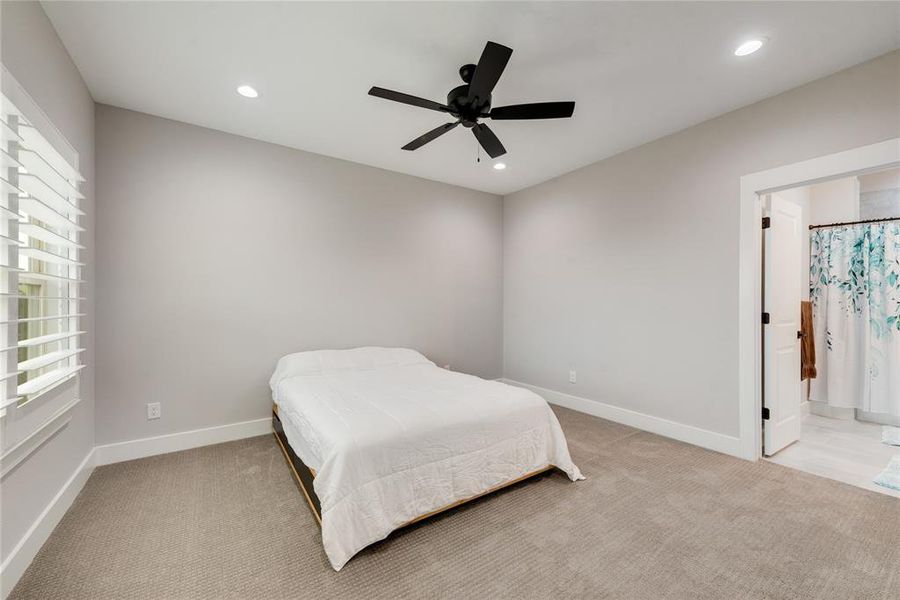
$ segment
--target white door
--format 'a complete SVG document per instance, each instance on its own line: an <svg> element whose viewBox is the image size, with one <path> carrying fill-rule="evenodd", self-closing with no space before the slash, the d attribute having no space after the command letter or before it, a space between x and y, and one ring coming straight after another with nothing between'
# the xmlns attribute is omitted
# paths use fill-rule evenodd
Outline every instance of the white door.
<svg viewBox="0 0 900 600"><path fill-rule="evenodd" d="M763 402L769 418L763 421L764 441L764 454L770 456L799 439L801 430L800 341L798 334L800 327L801 278L802 208L772 193L769 204L770 226L765 229L764 291L763 310L769 314L769 323L763 325L764 374Z"/></svg>

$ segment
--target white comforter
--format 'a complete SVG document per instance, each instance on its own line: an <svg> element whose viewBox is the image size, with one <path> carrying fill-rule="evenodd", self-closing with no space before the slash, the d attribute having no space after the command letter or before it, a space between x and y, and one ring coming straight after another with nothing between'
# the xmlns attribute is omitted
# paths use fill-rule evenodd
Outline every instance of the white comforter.
<svg viewBox="0 0 900 600"><path fill-rule="evenodd" d="M322 507L322 534L325 551L334 569L339 571L354 554L407 522L452 503L472 497L549 465L555 465L574 481L584 478L571 460L560 424L544 399L527 390L439 368L415 351L403 349L363 348L353 350L308 352L289 355L281 359L271 382L279 413L293 425L285 428L289 442L305 463L318 466L314 486Z"/></svg>

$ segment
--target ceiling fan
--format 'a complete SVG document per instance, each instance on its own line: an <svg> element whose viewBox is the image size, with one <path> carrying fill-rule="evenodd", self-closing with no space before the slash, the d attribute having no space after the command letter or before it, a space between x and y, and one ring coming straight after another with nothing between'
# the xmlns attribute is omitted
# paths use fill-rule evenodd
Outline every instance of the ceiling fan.
<svg viewBox="0 0 900 600"><path fill-rule="evenodd" d="M572 117L576 102L548 102L491 107L491 94L510 58L513 49L488 40L477 65L469 64L461 66L459 73L465 84L452 89L448 94L446 105L407 94L379 87L371 87L369 95L449 114L456 117L456 121L441 125L406 144L402 149L411 151L419 148L460 125L471 129L479 143L492 159L507 153L502 143L487 125L478 121L481 119L508 120L565 118Z"/></svg>

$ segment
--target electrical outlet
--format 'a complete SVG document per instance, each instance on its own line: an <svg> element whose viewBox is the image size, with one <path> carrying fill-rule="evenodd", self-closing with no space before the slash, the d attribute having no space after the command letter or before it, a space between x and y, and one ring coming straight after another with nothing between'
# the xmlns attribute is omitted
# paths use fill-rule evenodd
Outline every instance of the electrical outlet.
<svg viewBox="0 0 900 600"><path fill-rule="evenodd" d="M577 377L576 371L573 369L569 371L569 383L574 384L576 383Z"/></svg>
<svg viewBox="0 0 900 600"><path fill-rule="evenodd" d="M147 420L153 420L161 418L161 403L157 402L152 403L147 403Z"/></svg>

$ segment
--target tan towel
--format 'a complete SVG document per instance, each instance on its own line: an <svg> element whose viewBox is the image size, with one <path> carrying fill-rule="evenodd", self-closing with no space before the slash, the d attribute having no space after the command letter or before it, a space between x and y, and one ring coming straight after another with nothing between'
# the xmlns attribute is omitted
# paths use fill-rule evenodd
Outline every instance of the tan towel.
<svg viewBox="0 0 900 600"><path fill-rule="evenodd" d="M813 331L812 304L808 301L801 301L801 380L816 378L815 351Z"/></svg>

